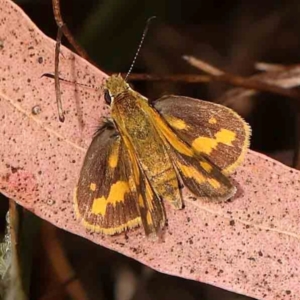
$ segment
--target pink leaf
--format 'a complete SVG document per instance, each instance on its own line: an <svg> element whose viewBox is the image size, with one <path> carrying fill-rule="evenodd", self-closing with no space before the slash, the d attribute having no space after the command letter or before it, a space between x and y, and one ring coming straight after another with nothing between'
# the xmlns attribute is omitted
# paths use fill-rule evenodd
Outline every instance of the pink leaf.
<svg viewBox="0 0 300 300"><path fill-rule="evenodd" d="M43 35L21 10L10 0L0 0L0 143L0 188L2 192L39 216L62 228L91 240L96 243L129 256L161 272L212 284L230 290L250 296L263 299L298 299L300 292L300 256L299 233L300 207L299 203L300 173L262 155L249 151L244 163L238 170L234 178L240 191L232 202L223 204L210 204L191 200L189 192L184 189L185 210L177 211L167 208L169 225L161 241L154 242L145 238L142 229L133 230L126 236L122 235L111 237L86 231L74 216L72 196L86 149L91 139L91 135L101 117L107 113L100 92L89 90L83 87L75 89L73 85L62 84L62 94L63 105L66 111L66 120L63 124L58 121L55 99L54 81L41 75L54 70L54 41ZM106 75L67 50L63 48L60 67L63 78L96 87L100 86Z"/></svg>

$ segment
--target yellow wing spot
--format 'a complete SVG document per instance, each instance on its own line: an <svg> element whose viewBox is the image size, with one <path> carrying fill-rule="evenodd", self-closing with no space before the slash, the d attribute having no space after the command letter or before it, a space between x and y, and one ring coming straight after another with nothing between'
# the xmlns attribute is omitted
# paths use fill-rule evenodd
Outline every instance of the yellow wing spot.
<svg viewBox="0 0 300 300"><path fill-rule="evenodd" d="M120 146L119 148L120 144L119 143L115 143L113 147L112 146L111 154L110 154L108 162L110 167L113 168L115 168L117 165L119 157L119 152Z"/></svg>
<svg viewBox="0 0 300 300"><path fill-rule="evenodd" d="M119 233L128 229L133 228L142 224L140 216L133 217L131 220L129 220L125 223L115 227L107 228L101 227L101 225L98 225L97 222L93 223L86 220L84 216L80 214L77 199L77 187L74 191L74 207L75 213L77 218L81 219L81 221L84 227L94 232L99 232L110 235L115 235L113 234Z"/></svg>
<svg viewBox="0 0 300 300"><path fill-rule="evenodd" d="M215 138L203 137L199 137L194 140L192 144L192 147L198 152L204 153L210 155L213 150L217 148L218 144L221 143L230 146L232 146L232 142L236 139L236 135L237 134L232 131L226 129L222 129L215 134Z"/></svg>
<svg viewBox="0 0 300 300"><path fill-rule="evenodd" d="M179 139L175 133L171 130L159 113L150 107L147 103L143 103L143 109L152 117L151 120L158 131L158 132L160 136L164 141L167 140L171 145L174 148L180 153L185 155L191 157L194 155L193 151L184 143Z"/></svg>
<svg viewBox="0 0 300 300"><path fill-rule="evenodd" d="M145 192L146 198L148 209L153 210L154 208L152 203L154 195L150 185L148 181L146 181ZM145 180L147 180L146 178Z"/></svg>
<svg viewBox="0 0 300 300"><path fill-rule="evenodd" d="M94 199L91 212L94 214L99 214L103 216L105 215L107 204L111 204L114 206L116 206L118 202L122 202L124 201L124 197L126 193L130 192L130 190L128 182L122 181L118 181L111 186L109 194L107 198L107 199L103 196L99 198Z"/></svg>
<svg viewBox="0 0 300 300"><path fill-rule="evenodd" d="M153 222L152 217L149 211L148 211L146 216L147 224L149 225L153 225Z"/></svg>
<svg viewBox="0 0 300 300"><path fill-rule="evenodd" d="M206 181L206 178L193 167L191 166L187 166L178 162L177 161L177 165L178 167L185 177L192 178L200 184L201 184Z"/></svg>
<svg viewBox="0 0 300 300"><path fill-rule="evenodd" d="M136 184L134 180L133 176L129 176L128 181L130 188L130 190L135 192L136 190Z"/></svg>
<svg viewBox="0 0 300 300"><path fill-rule="evenodd" d="M215 179L211 178L207 179L207 180L212 187L217 189L221 187L220 183Z"/></svg>
<svg viewBox="0 0 300 300"><path fill-rule="evenodd" d="M229 146L232 146L232 142L236 139L236 133L230 130L225 129L221 129L220 131L215 134L215 136L217 140L218 143L222 143Z"/></svg>
<svg viewBox="0 0 300 300"><path fill-rule="evenodd" d="M212 117L208 120L209 124L216 124L217 122L216 118Z"/></svg>
<svg viewBox="0 0 300 300"><path fill-rule="evenodd" d="M189 129L189 126L181 119L176 118L171 116L165 116L165 118L170 125L172 127L179 130L185 130Z"/></svg>
<svg viewBox="0 0 300 300"><path fill-rule="evenodd" d="M211 153L213 149L215 149L218 143L216 139L214 139L206 137L197 137L192 143L192 147L198 152L209 154Z"/></svg>
<svg viewBox="0 0 300 300"><path fill-rule="evenodd" d="M211 172L213 168L209 163L205 162L202 162L201 160L200 165L206 172L210 173Z"/></svg>
<svg viewBox="0 0 300 300"><path fill-rule="evenodd" d="M138 198L138 203L140 207L144 208L145 206L144 205L144 201L142 195L139 195Z"/></svg>
<svg viewBox="0 0 300 300"><path fill-rule="evenodd" d="M95 183L91 183L90 185L90 189L91 191L95 191L96 189L96 184Z"/></svg>

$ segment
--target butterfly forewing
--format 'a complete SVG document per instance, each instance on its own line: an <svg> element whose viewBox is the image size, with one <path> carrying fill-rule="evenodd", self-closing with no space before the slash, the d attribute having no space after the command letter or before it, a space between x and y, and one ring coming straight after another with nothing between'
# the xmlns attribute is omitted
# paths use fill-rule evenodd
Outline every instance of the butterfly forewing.
<svg viewBox="0 0 300 300"><path fill-rule="evenodd" d="M226 174L230 173L236 168L243 158L244 155L249 146L250 128L246 122L236 113L232 110L224 106L205 101L186 97L169 95L156 100L154 106L164 118L169 125L181 139L190 145L198 153L207 157Z"/></svg>
<svg viewBox="0 0 300 300"><path fill-rule="evenodd" d="M137 205L138 193L133 180L133 176L127 151L121 138L111 122L106 122L98 131L91 144L86 155L75 194L75 205L77 213L86 227L94 231L98 231L108 234L113 234L138 225L141 223L139 210Z"/></svg>

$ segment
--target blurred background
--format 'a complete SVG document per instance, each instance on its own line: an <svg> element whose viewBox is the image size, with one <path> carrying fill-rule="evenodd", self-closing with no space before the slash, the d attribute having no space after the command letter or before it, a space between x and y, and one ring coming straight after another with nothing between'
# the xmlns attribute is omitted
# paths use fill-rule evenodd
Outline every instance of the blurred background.
<svg viewBox="0 0 300 300"><path fill-rule="evenodd" d="M295 0L285 1L265 0L241 1L183 0L61 0L63 18L78 41L99 68L107 72L127 72L135 54L148 17L154 16L158 17L152 22L140 54L133 69L133 73L146 73L151 75L202 74L200 71L189 65L182 59L182 55L191 55L205 61L226 72L247 77L262 73L255 68L257 61L283 65L298 65L300 60L300 2ZM20 223L34 229L22 245L30 250L26 259L27 265L26 289L31 299L113 299L120 300L143 299L208 299L251 299L244 296L235 294L207 285L160 274L130 259L94 244L81 238L62 231L28 213L21 210ZM298 105L289 98L269 93L257 93L250 97L231 98L229 105L245 118L251 124L253 132L251 143L251 149L270 155L291 166L294 152L298 149ZM223 103L222 99L239 91L227 84L218 82L206 83L133 81L134 88L152 99L172 93ZM53 15L51 0L15 0L44 33L55 39L57 30ZM8 199L0 199L0 232L5 235L5 217L8 206ZM63 44L69 47L68 42L63 38ZM3 291L5 285L4 280L0 286Z"/></svg>

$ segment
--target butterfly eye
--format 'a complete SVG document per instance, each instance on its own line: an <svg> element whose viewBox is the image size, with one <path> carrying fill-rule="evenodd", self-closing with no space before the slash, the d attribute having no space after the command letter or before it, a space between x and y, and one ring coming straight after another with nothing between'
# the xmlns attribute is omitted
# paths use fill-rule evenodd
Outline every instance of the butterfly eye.
<svg viewBox="0 0 300 300"><path fill-rule="evenodd" d="M111 97L108 90L105 90L104 95L105 102L109 105L111 104Z"/></svg>

